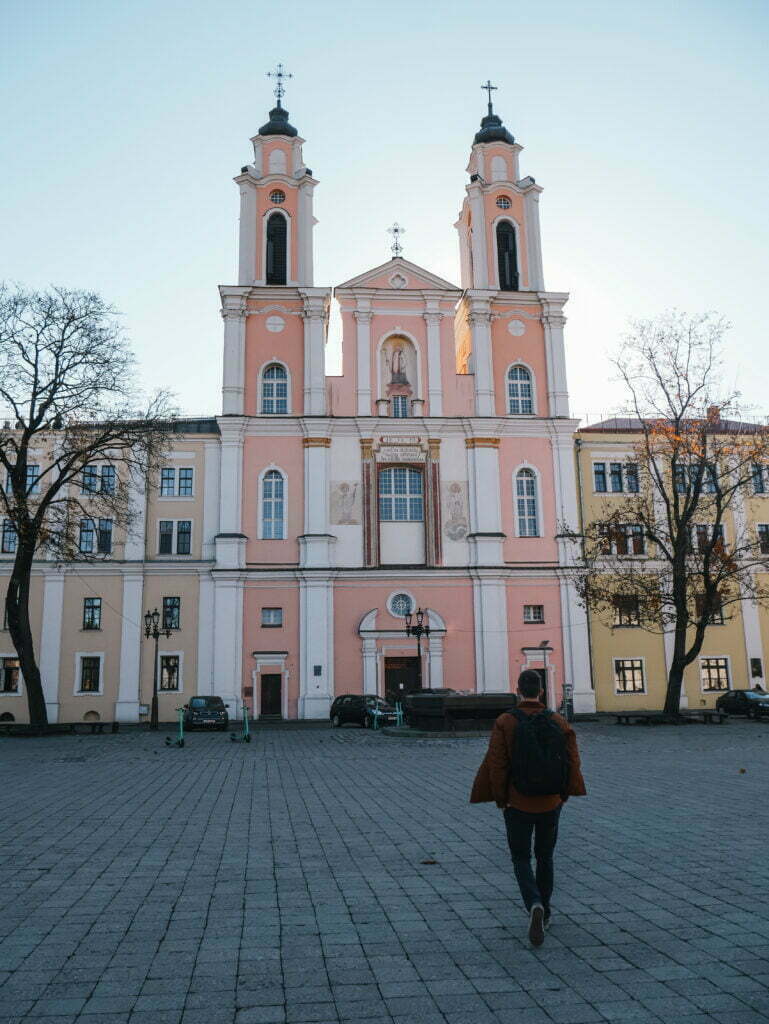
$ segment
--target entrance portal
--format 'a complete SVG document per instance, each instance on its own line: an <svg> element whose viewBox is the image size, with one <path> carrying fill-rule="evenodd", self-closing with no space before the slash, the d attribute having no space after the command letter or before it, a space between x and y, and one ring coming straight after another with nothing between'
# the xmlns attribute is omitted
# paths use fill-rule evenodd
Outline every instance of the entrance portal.
<svg viewBox="0 0 769 1024"><path fill-rule="evenodd" d="M548 678L547 679L548 671L546 668L536 668L532 669L540 678L543 694L541 698L546 707L549 707Z"/></svg>
<svg viewBox="0 0 769 1024"><path fill-rule="evenodd" d="M261 674L261 689L260 718L282 718L281 684L282 678L280 673Z"/></svg>
<svg viewBox="0 0 769 1024"><path fill-rule="evenodd" d="M401 701L409 694L421 689L419 665L419 659L415 657L386 657L385 662L385 699L391 703Z"/></svg>

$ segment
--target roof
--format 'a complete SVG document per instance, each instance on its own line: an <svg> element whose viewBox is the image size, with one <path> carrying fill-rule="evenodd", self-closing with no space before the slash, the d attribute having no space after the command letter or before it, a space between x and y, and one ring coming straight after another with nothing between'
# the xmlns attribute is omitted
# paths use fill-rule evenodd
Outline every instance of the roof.
<svg viewBox="0 0 769 1024"><path fill-rule="evenodd" d="M385 263L370 269L343 283L335 286L335 291L350 288L361 287L366 288L371 281L380 278L384 275L395 275L398 270L414 279L414 284L410 286L406 285L404 290L442 290L460 293L461 288L402 257L398 256L392 258Z"/></svg>
<svg viewBox="0 0 769 1024"><path fill-rule="evenodd" d="M614 417L578 428L578 433L628 433L641 432L644 424L650 426L664 422L658 418ZM722 419L718 416L709 418L706 427L707 432L717 434L755 434L769 431L769 427L765 425L730 419ZM693 417L690 421L693 425L702 421Z"/></svg>
<svg viewBox="0 0 769 1024"><path fill-rule="evenodd" d="M291 137L296 137L298 134L297 130L288 122L289 112L281 106L279 101L277 106L270 111L269 116L269 121L258 130L258 134L262 136L279 135Z"/></svg>

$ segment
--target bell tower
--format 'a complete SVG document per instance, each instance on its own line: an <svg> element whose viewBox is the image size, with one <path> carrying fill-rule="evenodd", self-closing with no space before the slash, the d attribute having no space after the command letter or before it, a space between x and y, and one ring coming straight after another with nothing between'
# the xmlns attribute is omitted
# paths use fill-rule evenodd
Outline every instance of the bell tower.
<svg viewBox="0 0 769 1024"><path fill-rule="evenodd" d="M270 111L269 119L252 139L254 158L234 180L240 188L239 285L311 287L313 283L313 258L312 235L315 222L313 215L313 191L317 183L303 161L302 151L303 140L289 121L289 113L281 103L285 91L284 80L291 77L279 63L275 72L268 73L276 80L276 106Z"/></svg>

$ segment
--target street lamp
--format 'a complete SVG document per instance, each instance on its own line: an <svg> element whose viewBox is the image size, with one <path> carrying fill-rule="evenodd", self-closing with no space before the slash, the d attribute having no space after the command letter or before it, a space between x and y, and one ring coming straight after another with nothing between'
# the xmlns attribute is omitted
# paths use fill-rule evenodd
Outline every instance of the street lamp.
<svg viewBox="0 0 769 1024"><path fill-rule="evenodd" d="M429 624L424 626L425 612L422 608L418 608L415 614L410 611L405 614L406 630L406 636L415 636L417 640L417 648L419 679L419 688L422 689L421 639L423 635L429 637L430 633L430 629Z"/></svg>
<svg viewBox="0 0 769 1024"><path fill-rule="evenodd" d="M144 617L145 625L145 637L154 639L155 643L154 654L153 687L150 721L150 730L158 730L158 644L159 638L162 634L167 638L171 638L171 629L159 629L160 615L156 607L153 612L147 611Z"/></svg>

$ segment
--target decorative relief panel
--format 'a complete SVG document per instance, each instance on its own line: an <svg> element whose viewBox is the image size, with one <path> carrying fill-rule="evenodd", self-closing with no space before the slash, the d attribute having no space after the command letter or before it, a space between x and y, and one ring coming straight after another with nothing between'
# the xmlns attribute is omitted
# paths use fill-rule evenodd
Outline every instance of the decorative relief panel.
<svg viewBox="0 0 769 1024"><path fill-rule="evenodd" d="M375 447L375 457L377 462L398 463L421 463L425 461L427 452L420 438L411 436L400 436L384 435L380 438L379 445Z"/></svg>
<svg viewBox="0 0 769 1024"><path fill-rule="evenodd" d="M444 522L443 531L448 538L454 541L461 541L467 536L469 525L469 508L467 483L459 481L448 481L443 484L442 491L443 518Z"/></svg>
<svg viewBox="0 0 769 1024"><path fill-rule="evenodd" d="M331 525L360 525L362 508L359 482L343 482L331 482L330 502L331 506Z"/></svg>

